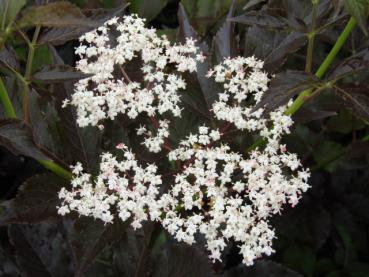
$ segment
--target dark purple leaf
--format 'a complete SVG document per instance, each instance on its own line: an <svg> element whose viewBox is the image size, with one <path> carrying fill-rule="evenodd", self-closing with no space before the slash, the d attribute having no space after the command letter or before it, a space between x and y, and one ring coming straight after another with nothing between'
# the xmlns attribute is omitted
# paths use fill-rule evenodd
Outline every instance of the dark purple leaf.
<svg viewBox="0 0 369 277"><path fill-rule="evenodd" d="M336 87L336 92L339 97L343 100L345 106L349 109L358 117L363 119L368 122L369 122L369 86L364 86L362 87Z"/></svg>
<svg viewBox="0 0 369 277"><path fill-rule="evenodd" d="M258 26L262 28L270 29L275 30L280 30L284 29L288 26L287 25L284 19L281 17L277 15L272 15L265 11L252 11L243 15L232 18L229 19L229 21L235 22L251 26Z"/></svg>
<svg viewBox="0 0 369 277"><path fill-rule="evenodd" d="M220 92L220 86L213 80L206 77L207 72L210 70L211 66L209 57L207 60L202 63L198 63L197 78L199 84L208 110L204 113L208 113L212 106L212 103L217 99ZM201 51L206 55L210 56L209 48L205 42L200 42L197 33L191 25L187 14L182 4L181 4L178 12L179 24L180 22L178 37L180 41L184 42L186 38L190 37L198 41ZM195 111L199 107L194 107ZM190 102L189 104L191 107L192 105Z"/></svg>
<svg viewBox="0 0 369 277"><path fill-rule="evenodd" d="M7 202L5 214L0 217L0 225L12 223L18 223L22 224L37 223L45 221L61 219L60 218L57 213L57 206L61 204L61 203L58 197L58 193L62 187L69 187L69 182L51 173L45 173L47 174L37 175L32 177L22 184L18 191L17 196L13 199Z"/></svg>
<svg viewBox="0 0 369 277"><path fill-rule="evenodd" d="M364 70L369 68L369 48L367 48L350 57L346 59L340 64L336 67L330 76L329 79L337 80L349 75L353 74L359 71Z"/></svg>
<svg viewBox="0 0 369 277"><path fill-rule="evenodd" d="M215 37L214 42L215 52L217 59L220 63L224 58L233 57L237 55L238 51L238 41L237 36L234 31L236 25L232 22L230 22L231 17L233 16L236 8L235 1L233 1L227 16L226 21L221 27L218 31Z"/></svg>
<svg viewBox="0 0 369 277"><path fill-rule="evenodd" d="M36 159L48 159L46 155L41 151L34 141L34 137L30 128L21 121L12 119L13 120L0 120L0 144L16 155L22 155Z"/></svg>
<svg viewBox="0 0 369 277"><path fill-rule="evenodd" d="M250 277L266 277L264 276L273 277L302 277L302 275L296 272L295 272L281 264L276 263L272 261L265 260L261 260L256 262L253 266L249 267L243 266L239 266L228 271L223 277L241 277L245 276Z"/></svg>
<svg viewBox="0 0 369 277"><path fill-rule="evenodd" d="M17 71L21 70L20 69L20 66L14 51L12 49L5 46L1 48L0 53L0 63L1 63L5 66L13 69Z"/></svg>
<svg viewBox="0 0 369 277"><path fill-rule="evenodd" d="M126 8L126 5L122 5L122 7L113 10L105 11L97 10L92 12L88 17L88 19L94 22L94 26L90 26L64 27L60 28L60 27L46 29L40 36L38 43L41 44L49 43L50 44L56 46L64 44L69 41L77 39L82 35L87 32L92 30L97 27L101 26L104 22L111 18L115 16L121 16Z"/></svg>
<svg viewBox="0 0 369 277"><path fill-rule="evenodd" d="M143 227L137 230L132 230L134 229L128 227L121 240L115 245L114 250L113 258L114 264L119 272L119 275L124 276L144 276L149 270L148 266L150 265L151 257L151 253L153 250L153 245L157 238L157 234L159 234L162 229L161 229L159 224L150 223L146 223Z"/></svg>
<svg viewBox="0 0 369 277"><path fill-rule="evenodd" d="M24 11L22 16L17 22L18 27L21 28L33 26L56 27L79 27L83 26L88 27L96 27L96 23L85 16L78 7L69 2L65 1L61 1L39 6L33 6Z"/></svg>
<svg viewBox="0 0 369 277"><path fill-rule="evenodd" d="M199 248L195 246L191 246L183 244L170 244L165 248L163 250L159 258L155 263L154 277L188 276L195 277L216 277L215 273L212 268L211 262L205 253Z"/></svg>
<svg viewBox="0 0 369 277"><path fill-rule="evenodd" d="M76 262L76 269L75 276L78 277L84 276L84 273L89 267L95 259L105 248L109 244L119 240L124 236L128 223L123 223L119 221L113 224L104 224L103 222L84 217L82 217L74 223L74 226L71 235L71 242Z"/></svg>
<svg viewBox="0 0 369 277"><path fill-rule="evenodd" d="M13 244L17 255L17 259L23 270L24 276L71 276L73 267L71 266L70 249L67 241L60 231L60 225L44 223L43 224L27 225L13 225L9 226L8 233Z"/></svg>
<svg viewBox="0 0 369 277"><path fill-rule="evenodd" d="M71 156L76 160L81 161L87 171L91 172L93 165L97 162L99 153L97 150L99 147L102 133L96 128L91 127L81 128L76 123L77 118L75 110L69 106L62 108L63 101L71 96L74 90L74 82L70 81L66 81L62 84L54 86L55 107L60 119L61 126L64 131L65 137L68 144ZM50 46L50 49L55 63L59 66L64 66L64 62L59 55L54 47Z"/></svg>
<svg viewBox="0 0 369 277"><path fill-rule="evenodd" d="M266 91L261 100L256 106L254 110L261 108L265 108L265 114L283 105L287 104L289 100L309 87L312 87L313 83L317 83L317 78L311 74L306 73L301 71L295 71L287 70L287 71L276 75L270 83L269 89Z"/></svg>
<svg viewBox="0 0 369 277"><path fill-rule="evenodd" d="M53 276L52 274L42 261L37 250L28 239L25 235L24 231L22 226L15 225L11 225L8 232L11 241L17 251L19 261L25 271L27 276L42 276L49 277Z"/></svg>
<svg viewBox="0 0 369 277"><path fill-rule="evenodd" d="M265 63L264 68L269 72L275 72L286 62L288 55L292 54L301 48L306 44L307 40L306 35L301 33L295 32L291 32L280 42L278 46L273 49L265 58Z"/></svg>
<svg viewBox="0 0 369 277"><path fill-rule="evenodd" d="M315 108L315 107L311 105L311 107L303 107L298 110L294 116L294 121L298 123L307 123L311 121L318 120L337 115L337 113L333 111L329 111L319 110Z"/></svg>
<svg viewBox="0 0 369 277"><path fill-rule="evenodd" d="M76 81L85 78L89 77L89 75L87 75L82 72L78 71L72 67L71 67L67 65L53 65L51 66L46 66L39 71L33 74L32 79L34 81L40 81L46 84L57 83L63 82L66 81Z"/></svg>

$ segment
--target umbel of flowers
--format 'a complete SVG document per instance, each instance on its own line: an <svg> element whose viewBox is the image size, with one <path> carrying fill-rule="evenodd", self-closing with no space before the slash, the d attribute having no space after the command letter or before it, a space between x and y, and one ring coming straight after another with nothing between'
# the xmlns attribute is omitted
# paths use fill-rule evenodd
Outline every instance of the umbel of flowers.
<svg viewBox="0 0 369 277"><path fill-rule="evenodd" d="M160 193L163 172L159 172L156 164L142 165L124 144L116 146L123 152L123 159L119 160L110 153L103 153L98 177L84 173L80 163L73 167L72 190L61 189L59 196L62 202L59 212L62 216L72 211L110 223L114 220L131 221L133 228L140 228L145 220L158 221L176 240L191 244L195 243L195 236L201 234L206 240L207 248L213 260L220 260L222 251L230 240L238 243L245 265L252 265L255 258L273 253L272 242L275 235L267 220L280 212L285 204L296 205L302 195L308 188L309 171L303 169L297 155L288 152L285 145L281 144L282 135L289 133L293 120L284 114L288 104L265 115L263 109L253 109L268 88L269 78L263 70L263 62L253 57L227 59L207 73L208 77L223 85L223 91L211 108L214 118L241 131L255 133L264 138L267 144L244 155L234 151L223 140L224 132L204 126L199 127L198 131L179 142L177 149L171 149L166 156L181 166L173 175L173 183L166 193ZM148 151L157 153L163 150L168 137L172 117L181 117L181 94L186 92L186 85L181 72L193 72L204 58L195 45L195 41L188 39L185 44L171 44L165 36L159 37L154 29L146 29L144 20L134 16L125 16L121 21L117 18L110 19L101 27L80 37L82 44L75 50L81 59L76 68L91 76L78 82L71 99L65 101L65 105L73 105L77 110L77 123L82 127L89 125L101 126L101 121L108 118L113 119L121 113L134 120L141 113L155 123L156 134L152 135L145 125L137 129L137 135L145 137L143 143ZM141 68L144 78L139 82L132 81L124 69L125 65L136 57L142 60ZM121 71L121 78L114 77L117 69ZM110 38L113 31L119 34L115 39Z"/></svg>

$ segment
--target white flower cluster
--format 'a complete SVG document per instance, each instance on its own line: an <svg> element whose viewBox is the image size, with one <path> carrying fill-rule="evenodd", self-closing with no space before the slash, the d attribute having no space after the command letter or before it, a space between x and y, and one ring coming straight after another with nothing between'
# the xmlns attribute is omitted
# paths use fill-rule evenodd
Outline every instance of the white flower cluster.
<svg viewBox="0 0 369 277"><path fill-rule="evenodd" d="M92 76L81 80L76 84L75 91L70 100L66 100L64 105L72 104L77 110L77 122L81 128L90 125L97 126L101 120L109 118L113 119L120 114L125 114L130 118L134 119L140 114L144 113L151 117L160 114L170 113L177 118L181 114L179 90L186 89L186 83L179 73L184 72L192 72L196 70L197 62L204 59L192 39L187 39L186 43L171 45L166 36L158 36L155 29L145 28L145 20L133 15L124 16L121 23L117 18L113 18L97 29L87 33L80 38L81 44L76 50L76 54L81 56L76 69ZM135 58L135 63L140 65L144 80L138 82L131 79L125 71L125 66ZM177 73L167 72L170 66L176 68ZM116 38L112 38L113 31L118 34ZM157 145L148 149L157 151ZM147 141L147 146L153 143Z"/></svg>
<svg viewBox="0 0 369 277"><path fill-rule="evenodd" d="M111 154L107 153L102 156L99 175L94 177L83 172L80 163L74 169L73 187L70 192L64 188L58 193L64 204L58 210L63 215L75 210L82 215L98 218L108 223L112 222L115 215L124 221L131 220L134 228L139 228L144 220L159 221L167 231L178 240L191 244L195 242L196 235L201 234L206 238L206 244L212 260L219 260L228 241L238 242L245 264L251 265L256 258L273 253L272 242L275 235L268 221L271 216L279 214L286 204L293 206L297 204L301 196L308 188L309 171L304 169L296 155L288 152L285 145L281 144L282 135L289 133L293 122L290 116L284 114L288 105L279 108L265 115L263 108L253 111L268 88L269 77L262 69L264 63L253 57L227 59L208 73L208 77L214 77L216 82L223 84L224 90L212 107L215 118L241 130L258 134L265 140L265 146L256 149L245 155L235 152L226 144L222 144L222 132L203 126L199 128L198 134L191 134L173 150L167 145L170 121L164 118L171 116L177 117L181 114L179 90L186 88L186 84L178 72L195 72L197 62L203 60L193 40L188 39L185 45L171 45L165 37L158 37L154 29L145 28L143 20L133 16L125 16L121 23L115 17L96 30L85 34L80 40L89 44L82 45L76 49L81 58L77 69L92 76L78 82L70 103L77 108L78 117L77 121L80 126L97 125L102 119L113 118L122 113L133 119L143 112L148 116L155 130L142 126L136 130L138 135L145 138L143 143L150 152L158 153L167 146L169 160L176 162L177 170L173 177L173 184L166 193L160 195L158 190L163 181L155 165L140 166L134 155L123 145L117 145L124 153L124 161L119 161ZM142 63L143 80L138 82L132 80L123 69L126 64L136 58ZM111 38L112 30L119 34L115 40ZM116 77L118 71L121 77Z"/></svg>
<svg viewBox="0 0 369 277"><path fill-rule="evenodd" d="M149 219L153 220L157 220L160 214L157 204L157 198L159 191L159 187L162 183L161 177L155 173L158 171L156 165L149 165L144 168L139 165L134 155L124 146L120 147L124 153L124 160L119 162L112 154L108 153L103 154L100 166L100 174L95 178L88 174L83 172L82 164L77 164L73 170L74 178L72 182L72 189L70 192L63 187L59 193L59 198L63 200L63 205L59 209L59 214L64 215L72 211L76 211L81 215L94 217L108 223L112 222L114 217L111 210L114 208L122 222L132 218L132 225L135 229L141 227L141 222Z"/></svg>
<svg viewBox="0 0 369 277"><path fill-rule="evenodd" d="M308 187L306 182L309 175L307 171L300 169L300 163L296 156L285 151L284 146L274 145L269 144L264 151L254 150L246 160L239 154L230 151L230 147L226 145L212 146L221 137L218 131L211 131L206 127L199 127L199 135L190 135L187 140L181 142L179 148L169 153L169 158L174 161L180 160L187 163L185 169L176 176L174 185L169 192L161 197L159 202L163 209L165 217L162 221L163 226L178 240L192 244L195 239L195 234L202 233L206 239L208 249L211 253L211 258L220 260L221 252L226 245L226 241L231 239L241 244L241 254L243 255L245 264L251 265L255 259L264 254L270 255L273 251L271 245L274 233L268 224L267 219L272 215L280 212L284 204L288 203L295 205L300 197L301 193L306 191Z"/></svg>
<svg viewBox="0 0 369 277"><path fill-rule="evenodd" d="M253 112L255 104L259 103L264 93L267 91L269 80L267 73L262 70L263 66L263 62L253 57L238 57L231 59L227 59L222 63L216 66L213 70L208 73L208 77L214 77L216 82L223 83L224 92L219 95L219 100L213 104L213 111L217 119L226 121L232 123L240 130L247 130L253 132L258 131L260 135L266 138L270 138L279 139L283 133L289 133L289 127L293 124L292 119L284 114L286 107L282 107L277 110L270 113L269 118L262 117L263 109L261 108Z"/></svg>
<svg viewBox="0 0 369 277"><path fill-rule="evenodd" d="M158 122L158 128L156 132L156 136L152 136L150 131L147 131L146 127L142 126L138 129L137 130L137 134L140 135L146 135L147 137L143 143L150 152L157 153L161 151L161 146L165 143L165 139L168 138L169 134L169 121L167 120L162 120Z"/></svg>

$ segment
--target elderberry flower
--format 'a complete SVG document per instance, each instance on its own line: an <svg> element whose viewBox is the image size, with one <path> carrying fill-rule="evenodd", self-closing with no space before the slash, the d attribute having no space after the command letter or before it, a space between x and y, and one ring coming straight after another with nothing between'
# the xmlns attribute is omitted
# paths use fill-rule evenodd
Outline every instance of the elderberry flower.
<svg viewBox="0 0 369 277"><path fill-rule="evenodd" d="M273 228L269 224L270 217L281 212L285 204L295 206L308 187L307 180L311 173L302 167L297 155L288 152L286 146L281 143L282 136L289 133L293 122L290 116L284 115L289 103L264 115L264 108L254 110L268 88L269 80L268 74L263 71L263 62L253 57L228 58L208 72L207 76L222 84L224 90L212 106L214 118L243 131L258 133L265 141L265 146L256 149L245 155L232 151L229 145L222 143L223 133L205 126L199 127L197 134L191 134L168 153L169 160L178 167L176 173L171 175L173 183L164 194L159 194L162 179L155 164L150 164L145 167L139 164L133 153L123 144L118 144L116 148L123 152L124 159L120 161L110 153L103 153L98 176L85 173L80 162L73 169L72 189L62 188L58 194L63 203L57 210L62 216L76 210L80 215L95 217L109 224L117 217L123 221L131 220L133 228L139 228L145 220L157 221L178 240L190 244L194 244L196 235L203 235L212 260L221 260L222 252L230 240L238 243L245 265L252 265L256 258L273 253L272 241L275 236ZM103 127L101 121L108 118L114 120L119 114L134 119L142 115L147 116L155 129L143 124L136 131L137 135L145 137L143 143L149 152L157 153L167 146L171 117L181 117L180 91L186 89L186 83L180 74L184 72L195 72L198 62L203 62L205 58L199 51L191 37L183 44L171 44L165 36L157 36L156 30L145 27L145 20L129 14L121 19L113 18L95 30L87 33L80 38L81 44L75 51L80 58L76 68L90 76L76 83L74 95L62 105L73 105L77 111L77 124L82 127L92 125ZM142 75L142 79L129 77L124 69L133 64L139 64Z"/></svg>
<svg viewBox="0 0 369 277"><path fill-rule="evenodd" d="M171 45L166 36L158 36L155 29L145 27L145 20L133 15L126 15L121 20L114 18L108 21L102 26L80 37L81 45L75 50L80 59L77 64L77 69L91 76L79 81L75 87L75 91L70 100L64 101L64 106L69 104L77 108L77 122L81 128L88 125L98 125L101 120L115 118L120 114L124 114L133 119L143 113L149 116L162 115L168 113L178 118L181 113L179 91L186 88L186 83L179 73L196 71L197 62L203 61L204 57L199 52L193 39L188 38L184 44L177 44ZM126 64L133 62L140 65L143 76L142 80L138 81L130 78L125 71ZM114 33L118 34L114 37Z"/></svg>
<svg viewBox="0 0 369 277"><path fill-rule="evenodd" d="M274 232L268 223L268 218L280 212L285 204L295 205L303 192L307 190L308 186L306 182L310 172L300 168L300 163L296 155L281 151L278 143L272 141L262 150L253 150L248 158L231 151L229 146L223 144L215 146L220 137L220 132L201 126L198 135L191 135L184 141L180 142L180 147L169 153L169 159L173 161L180 161L185 163L184 170L176 175L174 185L169 192L163 195L158 202L162 209L165 216L162 220L162 224L177 240L192 244L195 240L195 234L200 233L205 236L208 249L213 260L220 260L227 241L232 240L240 244L240 252L243 256L245 264L252 265L254 260L263 254L269 255L275 251L271 248Z"/></svg>
<svg viewBox="0 0 369 277"><path fill-rule="evenodd" d="M157 220L160 214L157 204L156 205L159 191L159 187L162 183L161 178L157 173L157 169L156 165L149 165L146 167L141 167L135 158L134 154L127 149L123 144L118 144L117 149L123 150L124 160L119 162L112 154L108 153L102 155L99 175L95 177L83 172L82 164L78 164L73 169L74 177L72 181L72 188L69 192L65 187L60 190L59 195L63 205L58 210L59 214L64 215L72 211L76 211L81 215L94 217L107 223L111 223L115 217L119 217L123 222L131 218L133 227L137 228L141 227L141 222L149 219L153 220ZM116 215L112 210L116 210Z"/></svg>

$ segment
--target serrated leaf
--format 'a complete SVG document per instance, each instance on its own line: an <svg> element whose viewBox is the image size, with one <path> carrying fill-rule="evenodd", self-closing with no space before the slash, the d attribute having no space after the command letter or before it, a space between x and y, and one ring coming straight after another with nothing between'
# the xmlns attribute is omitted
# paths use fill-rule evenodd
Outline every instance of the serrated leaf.
<svg viewBox="0 0 369 277"><path fill-rule="evenodd" d="M281 106L287 104L290 99L296 95L300 93L317 82L317 78L314 76L301 71L295 71L287 70L287 71L276 75L270 83L269 89L266 91L261 100L255 107L254 110L261 108L265 108L265 114Z"/></svg>
<svg viewBox="0 0 369 277"><path fill-rule="evenodd" d="M218 61L221 62L225 58L233 57L237 55L238 51L238 40L235 33L234 34L235 24L232 22L230 22L230 18L234 15L236 4L234 0L230 8L225 22L220 28L217 33L214 40L215 53Z"/></svg>
<svg viewBox="0 0 369 277"><path fill-rule="evenodd" d="M336 87L336 92L339 97L343 100L345 106L349 109L359 118L361 118L367 122L369 122L369 88L364 86L365 87Z"/></svg>
<svg viewBox="0 0 369 277"><path fill-rule="evenodd" d="M288 55L292 54L301 48L307 43L307 38L303 33L292 32L286 36L280 43L277 47L272 50L265 58L264 67L268 72L275 72L286 62Z"/></svg>
<svg viewBox="0 0 369 277"><path fill-rule="evenodd" d="M250 267L242 266L237 267L230 270L225 275L224 273L223 277L240 277L244 276L251 277L266 277L264 276L273 277L302 277L302 275L286 267L282 264L279 264L275 262L266 260L260 260L262 261L257 261L254 265Z"/></svg>
<svg viewBox="0 0 369 277"><path fill-rule="evenodd" d="M15 54L15 53L12 48L4 46L4 47L1 48L0 53L0 63L7 67L15 70L18 71L20 70L20 65Z"/></svg>
<svg viewBox="0 0 369 277"><path fill-rule="evenodd" d="M369 0L344 0L344 6L348 13L355 18L358 24L366 35L368 35L367 26L367 20L369 9L368 11L369 5Z"/></svg>
<svg viewBox="0 0 369 277"><path fill-rule="evenodd" d="M88 19L93 22L94 22L94 26L87 26L81 25L83 26L60 27L50 28L43 31L40 36L38 42L40 44L45 44L47 43L56 46L64 44L69 41L77 39L82 35L87 32L93 29L102 25L106 21L115 16L120 17L123 13L127 5L123 5L120 7L109 11L101 10L94 11L92 15L89 15Z"/></svg>
<svg viewBox="0 0 369 277"><path fill-rule="evenodd" d="M329 79L333 79L335 81L356 73L362 70L366 70L369 66L369 49L367 48L350 57L346 59L337 66L333 71L329 77Z"/></svg>
<svg viewBox="0 0 369 277"><path fill-rule="evenodd" d="M71 242L75 258L77 262L75 276L78 277L84 276L84 272L88 269L95 259L109 244L119 240L123 237L128 224L127 222L123 223L119 221L113 224L105 224L101 221L94 220L86 217L82 217L74 223L73 229L71 233Z"/></svg>
<svg viewBox="0 0 369 277"><path fill-rule="evenodd" d="M1 29L3 30L13 23L16 18L18 14L26 3L26 0L0 0L0 19Z"/></svg>
<svg viewBox="0 0 369 277"><path fill-rule="evenodd" d="M138 230L134 230L131 228L127 228L127 231L124 233L122 238L119 242L114 249L113 259L114 265L118 271L120 276L143 276L151 269L147 266L150 265L151 258L151 253L153 245L153 241L155 241L157 231L160 230L160 225L156 224L150 222L145 224L142 228Z"/></svg>
<svg viewBox="0 0 369 277"><path fill-rule="evenodd" d="M265 60L264 67L268 72L273 73L278 71L280 67L284 65L289 55L295 52L301 48L306 44L307 40L306 35L298 32L292 32L287 34L266 30L256 26L252 26L247 32L246 36L245 55L254 55L260 59Z"/></svg>
<svg viewBox="0 0 369 277"><path fill-rule="evenodd" d="M205 35L207 29L212 27L213 25L217 24L218 20L226 14L229 9L231 5L233 0L203 0L199 1L187 0L182 0L181 3L185 8L188 13L192 23L196 26L198 31L201 35Z"/></svg>
<svg viewBox="0 0 369 277"><path fill-rule="evenodd" d="M22 155L36 159L48 159L39 148L35 143L33 134L31 129L21 121L13 119L11 120L0 120L0 144L16 155Z"/></svg>
<svg viewBox="0 0 369 277"><path fill-rule="evenodd" d="M35 81L40 81L46 84L58 83L66 81L76 81L85 78L89 77L89 75L87 75L82 72L78 71L74 68L70 66L66 65L49 65L51 66L46 66L32 75L32 80Z"/></svg>
<svg viewBox="0 0 369 277"><path fill-rule="evenodd" d="M168 244L161 252L161 254L155 262L155 267L153 277L169 277L173 276L204 277L214 277L216 276L212 268L211 263L209 259L205 253L199 248L195 246L191 246L183 244Z"/></svg>
<svg viewBox="0 0 369 277"><path fill-rule="evenodd" d="M68 144L68 148L74 160L80 161L88 172L92 172L93 165L97 164L98 157L100 153L98 151L102 134L97 128L91 127L81 128L76 124L77 117L76 112L73 108L69 106L62 108L62 104L64 100L69 98L74 91L74 82L70 81L66 81L61 84L54 87L55 104L56 110L59 116L61 125L65 135L65 140ZM59 55L54 47L50 46L50 50L54 59L54 63L60 66L64 66L64 62Z"/></svg>
<svg viewBox="0 0 369 277"><path fill-rule="evenodd" d="M19 259L21 264L25 271L28 276L43 276L48 277L48 276L52 277L52 273L48 270L39 256L37 251L24 234L21 226L15 225L11 225L8 232L12 243L17 250Z"/></svg>
<svg viewBox="0 0 369 277"><path fill-rule="evenodd" d="M60 231L60 226L44 223L43 224L31 225L13 225L9 226L8 233L13 244L17 255L17 260L23 270L24 276L51 276L55 277L72 276L71 272L73 268L71 264L70 254L68 244L64 236Z"/></svg>
<svg viewBox="0 0 369 277"><path fill-rule="evenodd" d="M135 13L136 13L141 17L145 18L149 21L155 18L167 4L169 0L149 0L151 1L143 0L130 0L130 10Z"/></svg>
<svg viewBox="0 0 369 277"><path fill-rule="evenodd" d="M40 6L33 6L24 11L23 15L17 22L18 27L21 28L34 26L55 27L82 27L80 26L93 27L97 25L94 22L84 16L80 9L76 6L69 2L65 1L59 1Z"/></svg>
<svg viewBox="0 0 369 277"><path fill-rule="evenodd" d="M202 92L203 97L207 107L207 111L205 111L205 116L211 108L214 101L218 98L218 94L221 92L220 87L215 81L211 79L206 77L207 72L210 70L211 66L209 59L207 59L202 63L197 63L197 69L196 76ZM209 55L209 48L205 42L199 42L198 34L192 26L190 22L189 18L183 5L181 3L178 12L179 25L178 37L180 41L184 42L188 37L195 39L199 45L200 49L205 55ZM198 111L198 107L195 106L194 109ZM187 103L192 106L191 102ZM186 100L186 98L183 99Z"/></svg>
<svg viewBox="0 0 369 277"><path fill-rule="evenodd" d="M15 198L7 202L6 211L4 215L0 217L0 225L12 223L38 223L44 221L61 219L60 218L57 213L57 206L60 205L60 201L58 197L58 193L62 187L69 187L69 182L51 173L45 173L47 174L37 175L30 178L21 185Z"/></svg>
<svg viewBox="0 0 369 277"><path fill-rule="evenodd" d="M286 29L287 25L284 19L280 16L276 15L272 15L264 11L251 11L249 12L239 16L235 17L229 19L230 21L251 26L260 26L258 27L274 30L281 30Z"/></svg>
<svg viewBox="0 0 369 277"><path fill-rule="evenodd" d="M294 121L297 123L307 123L311 121L318 120L337 115L337 113L332 111L326 111L317 109L314 105L310 105L310 107L303 107L298 110L294 115Z"/></svg>

